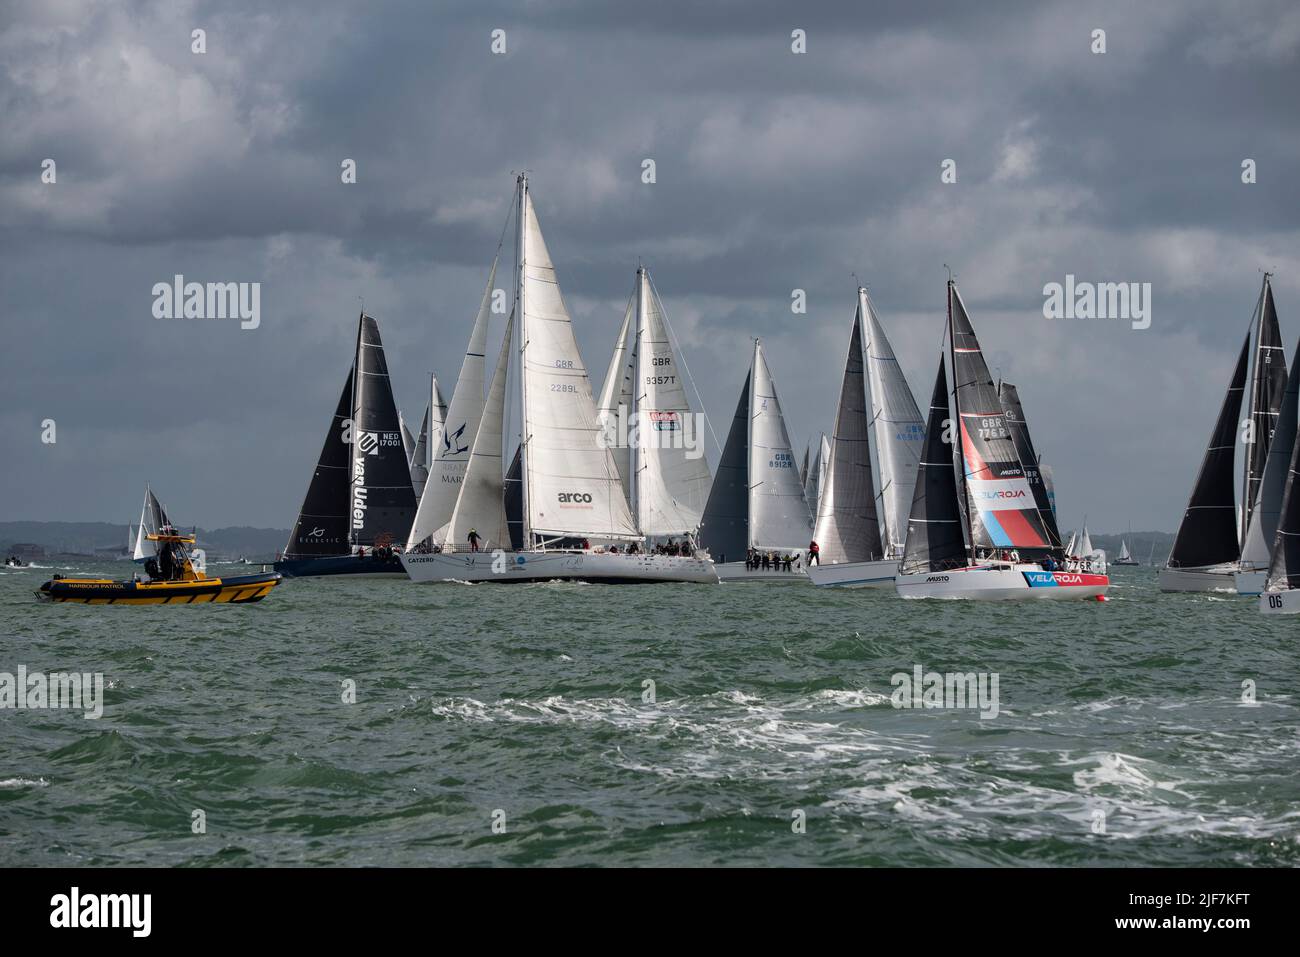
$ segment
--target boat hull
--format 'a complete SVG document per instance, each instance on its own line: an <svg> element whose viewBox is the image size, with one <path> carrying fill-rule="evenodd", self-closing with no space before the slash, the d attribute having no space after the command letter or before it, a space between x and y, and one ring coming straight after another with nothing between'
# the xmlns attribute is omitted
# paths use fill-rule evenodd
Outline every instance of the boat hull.
<svg viewBox="0 0 1300 957"><path fill-rule="evenodd" d="M282 559L274 563L275 571L290 578L348 576L358 578L405 578L406 574L396 555L391 558L381 559L368 555L361 557L354 555L343 555L314 558Z"/></svg>
<svg viewBox="0 0 1300 957"><path fill-rule="evenodd" d="M1267 569L1240 571L1233 575L1236 593L1244 596L1257 596L1264 592L1267 576Z"/></svg>
<svg viewBox="0 0 1300 957"><path fill-rule="evenodd" d="M939 572L897 575L894 583L899 596L908 599L989 600L1065 600L1103 597L1110 584L1106 575L1061 571L1046 571L1036 565L1017 564L1013 566L976 566Z"/></svg>
<svg viewBox="0 0 1300 957"><path fill-rule="evenodd" d="M817 563L808 567L807 575L814 585L821 587L872 588L884 589L893 588L898 570L898 562L893 560L881 560L861 562L846 562L824 565Z"/></svg>
<svg viewBox="0 0 1300 957"><path fill-rule="evenodd" d="M719 580L725 583L744 582L761 582L765 581L795 583L808 581L808 577L805 569L792 567L790 572L771 568L765 569L760 568L754 569L747 568L744 562L733 562L716 565Z"/></svg>
<svg viewBox="0 0 1300 957"><path fill-rule="evenodd" d="M716 584L719 577L713 562L706 558L645 554L618 554L587 552L448 552L428 554L412 553L400 555L401 562L412 581L423 583L444 582L473 582L518 583L561 580L614 584L672 582Z"/></svg>
<svg viewBox="0 0 1300 957"><path fill-rule="evenodd" d="M1284 614L1300 614L1300 589L1291 589L1278 592L1264 592L1259 595L1259 611L1265 615Z"/></svg>
<svg viewBox="0 0 1300 957"><path fill-rule="evenodd" d="M90 604L169 604L250 603L262 600L282 579L276 572L262 574L186 581L144 582L101 579L57 578L43 584L36 594L45 601Z"/></svg>
<svg viewBox="0 0 1300 957"><path fill-rule="evenodd" d="M1167 567L1160 569L1158 579L1161 592L1210 592L1235 593L1234 571L1230 568L1176 568Z"/></svg>

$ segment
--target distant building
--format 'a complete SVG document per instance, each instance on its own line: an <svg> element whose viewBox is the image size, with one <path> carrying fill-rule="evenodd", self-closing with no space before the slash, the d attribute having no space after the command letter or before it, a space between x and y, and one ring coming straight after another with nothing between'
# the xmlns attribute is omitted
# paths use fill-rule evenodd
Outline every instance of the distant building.
<svg viewBox="0 0 1300 957"><path fill-rule="evenodd" d="M13 543L7 547L6 552L25 560L32 560L41 559L46 556L46 552L45 548L37 544L29 543Z"/></svg>

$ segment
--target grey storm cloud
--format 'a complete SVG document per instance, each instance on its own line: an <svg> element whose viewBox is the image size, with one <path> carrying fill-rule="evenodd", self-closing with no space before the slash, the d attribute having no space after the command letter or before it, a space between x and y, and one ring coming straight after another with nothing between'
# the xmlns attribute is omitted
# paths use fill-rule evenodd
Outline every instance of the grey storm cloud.
<svg viewBox="0 0 1300 957"><path fill-rule="evenodd" d="M148 480L183 522L288 527L295 514L348 363L360 300L380 321L401 406L418 424L429 371L450 391L512 195L512 170L530 168L539 212L592 376L603 375L638 259L650 265L716 430L726 427L756 335L762 335L796 444L830 427L854 301L852 273L868 284L916 394L925 400L940 345L945 262L953 268L995 370L1018 384L1038 447L1054 469L1064 525L1173 527L1181 513L1265 268L1276 270L1275 293L1288 344L1300 330L1298 53L1300 8L1278 2L837 3L111 3L48 0L7 4L0 13L0 429L8 454L4 519L129 520ZM153 319L150 289L178 273L196 281L261 281L262 327ZM1152 283L1153 326L1136 332L1123 322L1044 320L1042 286L1065 278ZM357 160L358 183L339 183L342 159ZM58 184L40 183L41 160L57 160ZM58 422L58 443L39 442L44 418ZM1257 161L1258 183L1241 184L1242 159ZM794 288L807 290L808 314L790 312ZM507 54L489 51L492 30L506 30ZM940 183L942 160L957 162L957 184ZM790 52L793 29L807 31L807 53ZM1090 52L1092 30L1106 30L1107 53ZM657 183L640 182L643 159L656 160ZM207 53L190 52L194 28L206 30Z"/></svg>

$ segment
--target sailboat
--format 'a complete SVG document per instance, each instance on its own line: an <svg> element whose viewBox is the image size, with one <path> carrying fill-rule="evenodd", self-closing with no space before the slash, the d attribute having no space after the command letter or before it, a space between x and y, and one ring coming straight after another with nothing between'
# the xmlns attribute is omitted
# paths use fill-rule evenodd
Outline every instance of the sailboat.
<svg viewBox="0 0 1300 957"><path fill-rule="evenodd" d="M1059 539L1053 539L1035 487L1031 484L974 331L953 279L948 280L947 354L941 357L933 392L903 558L895 584L900 597L992 600L1102 597L1110 584L1107 576L1055 570L1063 551ZM945 367L951 358L953 381L950 392Z"/></svg>
<svg viewBox="0 0 1300 957"><path fill-rule="evenodd" d="M1265 519L1275 523L1281 500L1281 467L1276 465L1272 479L1265 488L1265 470L1272 441L1279 424L1288 377L1269 273L1265 273L1259 298L1198 475L1166 566L1159 571L1159 584L1162 591L1235 591L1239 572L1253 573L1241 582L1247 590L1258 591L1269 563L1270 537L1266 534ZM1239 423L1249 380L1249 393L1245 415L1247 423L1240 490L1235 489L1234 468ZM1258 507L1266 511L1253 530Z"/></svg>
<svg viewBox="0 0 1300 957"><path fill-rule="evenodd" d="M1295 442L1293 435L1280 509L1273 538L1269 568L1259 597L1259 610L1265 614L1300 614L1300 483L1296 480L1300 469L1300 442ZM1288 387L1288 403L1291 399L1289 394L1295 382L1300 358L1299 353L1292 367ZM1286 425L1288 416L1284 414L1279 424L1279 430ZM1283 432L1279 433L1273 445L1280 445Z"/></svg>
<svg viewBox="0 0 1300 957"><path fill-rule="evenodd" d="M1121 539L1121 546L1119 554L1112 564L1127 566L1137 566L1140 564L1136 559L1132 557L1129 547L1127 538Z"/></svg>
<svg viewBox="0 0 1300 957"><path fill-rule="evenodd" d="M360 315L354 359L333 415L305 499L281 559L274 568L289 577L347 575L373 577L400 577L403 573L393 550L409 529L416 506L408 459L404 447L377 321L364 313Z"/></svg>
<svg viewBox="0 0 1300 957"><path fill-rule="evenodd" d="M1069 543L1065 549L1065 556L1068 568L1072 570L1094 572L1105 574L1107 570L1107 557L1105 551L1095 547L1092 542L1086 522L1076 534L1072 532Z"/></svg>
<svg viewBox="0 0 1300 957"><path fill-rule="evenodd" d="M858 307L854 317L834 434L826 459L828 463L813 536L820 548L819 560L808 568L809 579L818 586L863 587L892 587L902 555L924 433L924 423L910 389L864 287L858 287ZM875 444L880 491L875 493L870 447ZM869 415L864 390L864 371L870 394Z"/></svg>
<svg viewBox="0 0 1300 957"><path fill-rule="evenodd" d="M746 378L705 507L699 538L717 562L721 581L806 580L805 570L791 562L791 571L785 571L783 562L752 561L751 556L794 556L800 567L813 530L813 521L799 475L774 382L763 352L760 339L754 341L750 371Z"/></svg>
<svg viewBox="0 0 1300 957"><path fill-rule="evenodd" d="M600 582L717 582L712 560L692 548L674 555L652 553L640 547L646 536L639 526L627 491L601 421L548 249L541 233L526 174L516 179L517 271L515 305L475 434L465 475L445 533L404 553L400 559L413 581L518 582L561 579ZM638 377L635 425L650 432L656 422L670 422L678 410L660 408L657 395L643 379L677 377L675 357L654 338L645 276L638 284L639 366L656 371ZM512 355L517 348L522 416L518 487L520 495L520 549L511 542L508 489L501 470L506 386ZM676 488L678 459L634 447L632 484L647 483L644 504L636 509L649 526L668 513L671 521L684 521L678 502L657 495L661 484Z"/></svg>

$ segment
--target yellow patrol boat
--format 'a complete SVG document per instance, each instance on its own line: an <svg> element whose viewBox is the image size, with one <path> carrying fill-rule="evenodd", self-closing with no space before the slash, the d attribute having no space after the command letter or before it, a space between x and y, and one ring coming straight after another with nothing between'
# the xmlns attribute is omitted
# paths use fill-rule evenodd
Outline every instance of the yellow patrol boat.
<svg viewBox="0 0 1300 957"><path fill-rule="evenodd" d="M207 577L200 562L196 563L188 547L196 542L193 535L183 535L171 525L157 500L147 491L141 531L137 539L135 559L144 563L145 575L123 580L55 576L40 587L36 597L48 601L90 604L137 604L246 603L261 601L280 581L282 576L275 572L229 577Z"/></svg>

